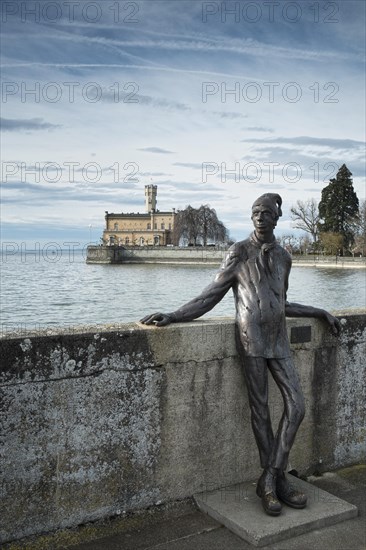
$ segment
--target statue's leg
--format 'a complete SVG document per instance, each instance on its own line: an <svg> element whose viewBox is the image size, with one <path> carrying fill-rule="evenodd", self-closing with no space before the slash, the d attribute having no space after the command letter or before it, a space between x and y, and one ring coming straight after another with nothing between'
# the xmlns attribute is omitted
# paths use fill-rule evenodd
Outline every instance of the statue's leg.
<svg viewBox="0 0 366 550"><path fill-rule="evenodd" d="M259 451L260 457L261 465L264 470L257 484L257 495L261 498L263 507L266 513L273 516L278 516L281 512L281 506L276 494L276 479L277 471L269 468L269 460L272 451L274 440L268 404L268 368L266 359L259 357L243 357L243 364L248 393L251 415L252 427Z"/></svg>
<svg viewBox="0 0 366 550"><path fill-rule="evenodd" d="M246 382L251 413L251 417L252 427L259 451L261 464L262 468L266 468L270 457L273 445L274 439L271 423L270 413L268 405L268 373L267 360L260 357L242 357L243 362L244 372Z"/></svg>
<svg viewBox="0 0 366 550"><path fill-rule="evenodd" d="M291 357L282 359L268 359L268 365L274 379L281 392L284 403L284 410L275 439L269 463L270 466L281 471L285 470L287 466L289 453L295 439L296 434L305 414L305 408L304 399L298 374Z"/></svg>
<svg viewBox="0 0 366 550"><path fill-rule="evenodd" d="M269 368L282 394L284 403L284 410L275 439L271 455L269 462L271 469L277 472L276 479L276 494L278 498L290 506L296 508L305 508L308 497L289 483L285 475L285 471L287 466L289 453L293 444L297 432L305 413L304 399L298 375L291 358L286 359L273 359L269 360Z"/></svg>

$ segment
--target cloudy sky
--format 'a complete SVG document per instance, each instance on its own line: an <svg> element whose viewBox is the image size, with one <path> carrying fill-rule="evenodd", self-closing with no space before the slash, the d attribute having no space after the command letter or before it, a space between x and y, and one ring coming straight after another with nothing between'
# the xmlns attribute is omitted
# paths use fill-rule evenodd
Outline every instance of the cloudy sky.
<svg viewBox="0 0 366 550"><path fill-rule="evenodd" d="M364 79L365 27L365 1L312 2L299 0L295 2L271 1L202 2L194 0L102 1L29 1L2 1L2 13L2 238L6 241L78 241L99 240L104 224L104 212L144 211L144 184L158 184L158 209L163 210L207 203L215 208L235 239L245 238L250 230L250 206L258 195L268 191L279 192L284 199L283 214L276 233L291 233L290 207L299 199L320 198L321 190L344 162L354 175L354 186L360 200L365 198L365 83Z"/></svg>

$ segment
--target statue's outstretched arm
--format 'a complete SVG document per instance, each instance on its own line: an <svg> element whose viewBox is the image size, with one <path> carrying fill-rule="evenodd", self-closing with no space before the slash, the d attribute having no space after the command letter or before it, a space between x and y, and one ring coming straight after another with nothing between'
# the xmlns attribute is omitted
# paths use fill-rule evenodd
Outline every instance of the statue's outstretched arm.
<svg viewBox="0 0 366 550"><path fill-rule="evenodd" d="M333 317L328 311L322 309L300 304L286 302L285 309L285 313L286 317L310 317L322 319L326 321L329 324L333 334L338 335L340 331L340 324L337 318Z"/></svg>
<svg viewBox="0 0 366 550"><path fill-rule="evenodd" d="M238 255L237 257L235 245L229 251L229 252L214 280L202 291L200 295L190 301L182 306L177 310L171 313L156 313L146 316L139 321L147 325L154 324L157 326L164 326L174 322L184 322L193 320L203 315L212 309L224 296L233 284L235 277L235 271Z"/></svg>

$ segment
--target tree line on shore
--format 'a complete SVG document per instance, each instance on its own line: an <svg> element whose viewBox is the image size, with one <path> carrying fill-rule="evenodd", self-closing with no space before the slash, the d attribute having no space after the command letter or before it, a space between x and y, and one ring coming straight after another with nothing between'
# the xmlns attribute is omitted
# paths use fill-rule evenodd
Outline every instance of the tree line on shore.
<svg viewBox="0 0 366 550"><path fill-rule="evenodd" d="M291 217L294 223L294 228L303 230L306 235L297 239L292 235L283 235L282 240L283 245L301 253L321 253L331 255L349 256L353 255L366 256L366 200L360 204L353 186L352 174L344 163L338 171L336 177L331 179L328 185L323 188L319 205L314 198L304 201L298 200L295 206L291 207Z"/></svg>
<svg viewBox="0 0 366 550"><path fill-rule="evenodd" d="M359 255L366 256L366 200L359 204L359 200L353 186L352 174L344 163L338 171L335 178L330 179L329 184L323 188L319 205L313 197L305 201L298 200L295 206L291 207L291 216L294 228L304 231L304 235L299 237L291 234L284 235L277 240L292 253L308 254L307 253L338 255ZM175 219L173 235L173 244L178 245L182 240L192 246L202 245L207 246L211 242L229 245L233 242L225 225L218 218L215 210L206 205L195 208L189 205L183 210L178 211Z"/></svg>

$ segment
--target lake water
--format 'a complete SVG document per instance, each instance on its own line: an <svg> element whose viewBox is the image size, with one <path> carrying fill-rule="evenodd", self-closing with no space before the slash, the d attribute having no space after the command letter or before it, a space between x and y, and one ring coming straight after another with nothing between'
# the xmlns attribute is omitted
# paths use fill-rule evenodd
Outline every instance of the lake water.
<svg viewBox="0 0 366 550"><path fill-rule="evenodd" d="M156 311L172 311L198 294L212 279L218 268L204 265L187 266L146 264L142 265L88 265L82 252L66 253L54 257L31 254L2 255L1 300L1 322L3 331L19 329L33 330L47 326L56 326L130 322ZM300 267L294 266L291 272L288 296L289 300L330 310L366 307L366 269L343 269ZM233 316L235 311L232 294L231 290L220 303L204 317Z"/></svg>

